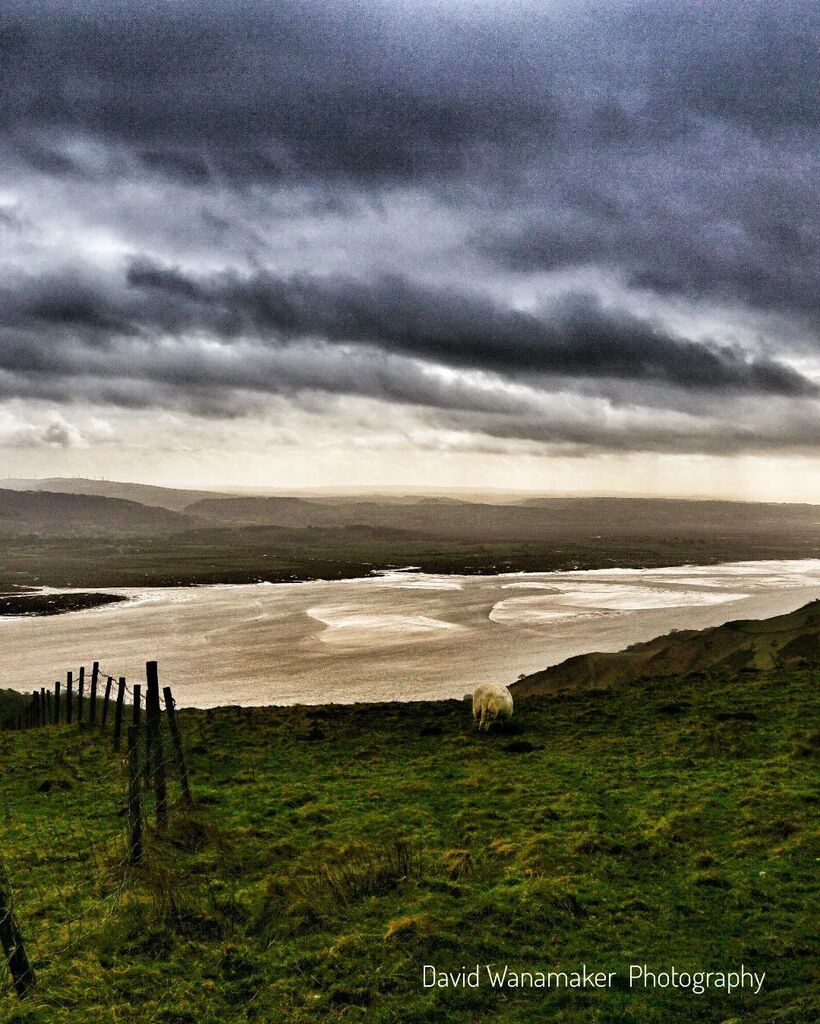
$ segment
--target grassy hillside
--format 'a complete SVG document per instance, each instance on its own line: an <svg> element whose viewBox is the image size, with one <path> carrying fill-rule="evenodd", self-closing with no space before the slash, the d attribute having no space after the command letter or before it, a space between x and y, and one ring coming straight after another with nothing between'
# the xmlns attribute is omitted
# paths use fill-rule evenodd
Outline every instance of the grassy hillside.
<svg viewBox="0 0 820 1024"><path fill-rule="evenodd" d="M23 1005L7 992L0 997L0 1018L12 1024L221 1024L229 1022L390 1022L620 1024L814 1022L820 1006L812 981L811 896L817 883L812 821L818 812L812 780L820 745L816 667L739 674L725 671L675 677L609 692L582 691L520 702L511 732L477 736L464 703L181 712L198 806L192 814L176 809L167 836L150 833L146 865L124 877L115 845L122 829L123 777L106 741L74 729L0 734L0 802L4 810L3 857L17 887L20 922L35 954L40 985ZM624 973L630 963L682 970L730 969L742 964L768 975L760 995L629 990L622 979L605 991L422 990L422 965L452 970L477 963L535 970L589 968ZM87 933L65 952L64 918L86 914ZM116 902L104 900L126 881Z"/></svg>
<svg viewBox="0 0 820 1024"><path fill-rule="evenodd" d="M627 684L644 678L672 676L691 671L722 668L742 672L781 667L793 667L820 662L820 600L791 613L763 620L742 620L699 631L680 631L635 645L622 652L582 654L541 672L531 674L511 685L516 697L527 697L540 693L558 692L570 688Z"/></svg>

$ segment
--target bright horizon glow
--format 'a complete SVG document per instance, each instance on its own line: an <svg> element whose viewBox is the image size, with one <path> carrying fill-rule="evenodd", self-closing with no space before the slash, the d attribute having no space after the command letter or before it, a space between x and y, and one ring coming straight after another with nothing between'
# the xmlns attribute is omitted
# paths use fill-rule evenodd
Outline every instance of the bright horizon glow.
<svg viewBox="0 0 820 1024"><path fill-rule="evenodd" d="M133 461L127 473L116 458L103 463L97 458L45 458L19 465L15 473L7 463L0 463L0 489L4 479L77 478L177 488L261 494L325 492L343 494L390 492L480 495L643 497L820 504L820 466L817 459L747 457L735 459L659 455L651 457L627 456L572 459L489 457L479 456L428 454L422 462L405 457L401 474L381 460L353 466L334 461L322 453L305 453L303 458L292 453L255 460L253 475L230 467L231 453L212 454L206 459L175 457L169 465L153 469Z"/></svg>

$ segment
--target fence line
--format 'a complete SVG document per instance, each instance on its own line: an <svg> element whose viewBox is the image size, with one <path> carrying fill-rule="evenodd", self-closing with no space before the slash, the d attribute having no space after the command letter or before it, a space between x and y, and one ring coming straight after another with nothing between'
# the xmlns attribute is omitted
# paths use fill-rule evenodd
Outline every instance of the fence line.
<svg viewBox="0 0 820 1024"><path fill-rule="evenodd" d="M171 687L163 687L164 712L160 703L157 662L147 662L148 697L145 722L141 714L141 683L129 688L124 677L119 676L112 731L113 756L108 769L94 777L92 803L98 805L94 834L78 814L72 786L65 777L47 781L50 806L48 819L7 825L0 841L0 989L10 984L22 999L37 985L33 964L49 963L95 931L111 916L146 855L146 825L152 815L158 834L168 828L170 815L179 807L193 807L189 774ZM47 699L45 687L33 692L26 710L3 723L10 730L50 727L50 736L76 736L80 728L87 737L102 736L111 718L109 703L115 677L93 663L85 717L81 703L72 708L73 672L67 672L64 707L61 682L55 682L53 700ZM125 693L132 694L132 722L125 723ZM121 733L127 723L127 753L119 752ZM98 707L100 677L106 680L102 707ZM78 695L84 689L85 671L80 667ZM168 779L179 785L169 799Z"/></svg>

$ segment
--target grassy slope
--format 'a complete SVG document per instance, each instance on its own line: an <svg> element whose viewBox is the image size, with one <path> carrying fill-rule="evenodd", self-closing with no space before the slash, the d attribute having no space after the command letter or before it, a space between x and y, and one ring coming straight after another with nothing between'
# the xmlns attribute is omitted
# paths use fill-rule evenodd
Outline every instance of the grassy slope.
<svg viewBox="0 0 820 1024"><path fill-rule="evenodd" d="M90 939L62 956L49 955L49 927L89 896L89 886L70 883L88 862L73 863L75 821L96 836L118 835L121 785L106 745L90 734L67 730L0 734L0 805L5 809L3 852L19 887L22 924L39 956L40 987L23 1007L7 994L0 1002L0 1018L13 1022L204 1024L239 1021L544 1022L809 1022L820 1013L809 988L811 955L809 904L817 867L809 843L818 801L810 783L820 738L815 714L818 669L672 678L614 692L583 692L520 702L514 734L476 736L463 703L181 712L196 792L203 801L188 821L178 813L168 838L151 837L148 865L133 880L113 915ZM769 975L762 994L590 993L423 993L419 980L422 963L452 968L478 961L521 966L621 968L633 961L695 970L746 964ZM395 864L394 837L409 843L410 863ZM40 784L58 778L70 780L71 790L41 793ZM43 829L66 834L53 850L43 843ZM506 748L525 742L535 749L517 753Z"/></svg>
<svg viewBox="0 0 820 1024"><path fill-rule="evenodd" d="M708 667L738 671L747 668L760 669L795 666L802 662L820 661L820 599L790 613L762 620L738 620L705 630L676 631L615 653L593 653L576 656L548 669L524 677L510 687L516 696L523 697L584 686L606 686L649 677L663 677Z"/></svg>

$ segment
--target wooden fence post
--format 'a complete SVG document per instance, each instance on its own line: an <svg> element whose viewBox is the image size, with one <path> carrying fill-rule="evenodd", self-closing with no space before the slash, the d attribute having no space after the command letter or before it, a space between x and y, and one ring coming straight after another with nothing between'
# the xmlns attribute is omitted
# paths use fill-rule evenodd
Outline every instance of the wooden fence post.
<svg viewBox="0 0 820 1024"><path fill-rule="evenodd" d="M175 714L175 705L170 687L163 687L164 702L175 755L176 767L184 799L188 805L192 806L193 802L178 723Z"/></svg>
<svg viewBox="0 0 820 1024"><path fill-rule="evenodd" d="M32 694L32 716L35 727L39 727L40 723L39 698L39 693L35 690Z"/></svg>
<svg viewBox="0 0 820 1024"><path fill-rule="evenodd" d="M106 725L108 716L110 696L113 682L112 676L108 676L107 678L102 710L101 723L103 729Z"/></svg>
<svg viewBox="0 0 820 1024"><path fill-rule="evenodd" d="M126 681L125 677L119 677L118 688L115 710L113 745L115 750L119 750L122 729L123 706Z"/></svg>
<svg viewBox="0 0 820 1024"><path fill-rule="evenodd" d="M41 724L44 726L49 723L48 709L46 699L46 691L45 687L41 687L40 692Z"/></svg>
<svg viewBox="0 0 820 1024"><path fill-rule="evenodd" d="M167 829L168 821L167 792L161 726L161 717L157 661L146 662L147 693L146 698L146 713L148 737L150 771L154 782L156 823L159 830Z"/></svg>
<svg viewBox="0 0 820 1024"><path fill-rule="evenodd" d="M67 671L66 696L66 723L71 726L73 717L73 682L72 671Z"/></svg>
<svg viewBox="0 0 820 1024"><path fill-rule="evenodd" d="M128 728L129 786L128 811L129 833L129 845L127 861L132 865L140 863L143 854L142 835L142 817L140 797L139 749L138 741L139 726L131 724Z"/></svg>
<svg viewBox="0 0 820 1024"><path fill-rule="evenodd" d="M93 661L90 694L90 706L89 723L93 728L96 724L97 696L99 669L99 662Z"/></svg>
<svg viewBox="0 0 820 1024"><path fill-rule="evenodd" d="M60 724L60 695L61 685L60 681L55 681L54 690L54 714L55 724Z"/></svg>
<svg viewBox="0 0 820 1024"><path fill-rule="evenodd" d="M77 718L78 724L82 724L83 720L84 685L85 683L85 668L80 666L79 674L77 700Z"/></svg>
<svg viewBox="0 0 820 1024"><path fill-rule="evenodd" d="M50 689L45 692L47 715L48 724L54 724L54 713L52 701L52 695Z"/></svg>
<svg viewBox="0 0 820 1024"><path fill-rule="evenodd" d="M0 940L18 998L24 998L35 984L36 977L27 956L22 936L12 909L11 892L1 872L0 875Z"/></svg>
<svg viewBox="0 0 820 1024"><path fill-rule="evenodd" d="M132 719L133 724L139 725L141 720L141 684L135 684L133 688L133 696ZM143 762L143 780L146 791L150 786L150 739L146 729L145 736L145 756Z"/></svg>

